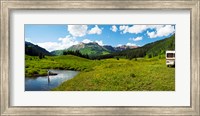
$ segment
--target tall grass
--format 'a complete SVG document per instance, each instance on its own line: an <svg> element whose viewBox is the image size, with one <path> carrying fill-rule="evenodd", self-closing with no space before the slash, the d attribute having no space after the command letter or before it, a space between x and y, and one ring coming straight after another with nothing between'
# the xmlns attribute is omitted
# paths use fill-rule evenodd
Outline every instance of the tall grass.
<svg viewBox="0 0 200 116"><path fill-rule="evenodd" d="M39 57L27 56L26 54L25 65L25 77L33 77L39 75L46 75L47 69L56 69L75 70L82 71L78 75L71 79L62 83L61 85L52 90L59 91L175 91L175 68L169 68L166 66L164 57L144 58L139 58L130 60L122 58L117 58L119 59L114 58L102 60L90 60L70 55L62 56L47 56L42 59L37 58Z"/></svg>
<svg viewBox="0 0 200 116"><path fill-rule="evenodd" d="M118 60L114 59L109 59L98 61L97 65L96 65L92 68L94 69L87 72L82 72L80 73L75 77L63 83L58 87L52 90L63 91L174 91L175 89L175 69L173 68L168 68L165 64L165 59L154 58L150 59L139 58L136 60L132 60L122 59Z"/></svg>
<svg viewBox="0 0 200 116"><path fill-rule="evenodd" d="M37 75L43 76L47 75L47 69L54 69L69 70L86 71L92 70L92 68L95 64L97 62L86 59L70 55L64 56L45 56L45 58L41 59L35 56L30 56L26 55L25 58L25 75L26 77L30 77L39 76Z"/></svg>

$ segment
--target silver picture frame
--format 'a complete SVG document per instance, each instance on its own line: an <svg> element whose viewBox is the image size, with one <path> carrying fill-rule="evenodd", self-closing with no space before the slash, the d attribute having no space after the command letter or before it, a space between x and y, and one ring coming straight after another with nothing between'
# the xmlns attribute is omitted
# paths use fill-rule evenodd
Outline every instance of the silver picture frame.
<svg viewBox="0 0 200 116"><path fill-rule="evenodd" d="M194 116L200 115L200 74L200 37L199 31L200 23L200 1L198 0L160 0L143 0L139 1L135 0L125 0L121 1L117 0L57 0L0 0L1 5L0 6L1 15L0 20L1 20L0 45L1 50L0 51L1 62L0 71L0 103L1 107L0 110L0 114L4 116L9 115L196 115ZM169 107L169 106L158 107L154 106L122 106L124 107L116 106L111 106L107 107L99 106L86 106L88 107L81 106L77 107L73 106L57 106L59 107L53 106L27 106L29 107L21 106L10 106L10 89L9 85L10 81L10 65L11 67L10 59L12 56L10 53L10 15L11 10L19 10L44 10L83 9L91 10L95 9L102 10L110 10L108 9L116 10L161 10L165 9L176 10L190 10L190 29L191 33L190 37L191 45L190 51L191 55L190 67L191 71L191 83L190 87L191 105L189 106L178 106L180 107L173 106Z"/></svg>

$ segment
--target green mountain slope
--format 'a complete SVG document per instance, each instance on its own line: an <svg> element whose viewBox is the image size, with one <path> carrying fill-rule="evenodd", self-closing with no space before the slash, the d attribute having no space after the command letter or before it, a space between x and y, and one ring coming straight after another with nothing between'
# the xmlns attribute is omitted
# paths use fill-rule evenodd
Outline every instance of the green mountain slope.
<svg viewBox="0 0 200 116"><path fill-rule="evenodd" d="M102 46L101 47L98 43L94 42L90 42L92 43L82 43L75 45L72 46L65 50L60 50L52 51L51 53L55 55L62 55L64 51L74 51L78 50L83 54L88 54L89 56L93 56L102 55L109 54L110 52L110 51Z"/></svg>
<svg viewBox="0 0 200 116"><path fill-rule="evenodd" d="M37 45L35 45L29 42L25 42L25 54L28 55L33 56L37 56L41 54L44 55L51 56L52 54L45 49Z"/></svg>
<svg viewBox="0 0 200 116"><path fill-rule="evenodd" d="M152 57L160 55L164 55L166 50L175 50L175 35L172 35L171 37L151 43L144 45L144 46L133 49L121 51L122 52L117 52L106 55L98 56L101 58L109 58L117 56L125 56L126 58L130 58L145 57L145 56Z"/></svg>
<svg viewBox="0 0 200 116"><path fill-rule="evenodd" d="M68 50L56 50L49 53L52 53L50 54L57 55L63 55L63 52Z"/></svg>
<svg viewBox="0 0 200 116"><path fill-rule="evenodd" d="M76 45L74 45L68 48L69 49L60 50L56 50L51 52L51 54L56 55L63 55L64 52L71 51L78 51L76 50L80 51L81 54L86 55L86 54L90 56L95 57L100 55L104 55L109 54L115 52L123 51L124 50L137 48L139 46L128 46L124 45L116 47L114 47L110 45L106 45L102 46L95 42L92 42L88 43L80 43Z"/></svg>
<svg viewBox="0 0 200 116"><path fill-rule="evenodd" d="M74 45L67 49L63 50L58 50L51 52L52 54L57 55L63 55L63 52L66 51L74 51L78 50L82 53L80 54L88 54L89 56L93 56L92 59L99 58L109 58L117 56L126 56L124 57L129 58L146 57L144 56L152 57L160 55L164 55L166 50L175 50L175 35L172 35L172 36L155 42L147 44L141 47L134 46L133 45L134 49L129 49L123 48L117 49L116 47L108 46L110 45L104 46L97 45L99 44L95 42L87 43L82 43L75 45Z"/></svg>
<svg viewBox="0 0 200 116"><path fill-rule="evenodd" d="M172 35L172 36L163 40L158 41L150 44L148 44L145 46L143 47L147 47L150 48L147 52L146 54L149 55L157 56L158 55L165 54L165 51L168 50L175 50L175 35Z"/></svg>
<svg viewBox="0 0 200 116"><path fill-rule="evenodd" d="M116 47L112 47L111 45L104 45L103 47L109 51L110 52L115 52L118 51L114 48Z"/></svg>

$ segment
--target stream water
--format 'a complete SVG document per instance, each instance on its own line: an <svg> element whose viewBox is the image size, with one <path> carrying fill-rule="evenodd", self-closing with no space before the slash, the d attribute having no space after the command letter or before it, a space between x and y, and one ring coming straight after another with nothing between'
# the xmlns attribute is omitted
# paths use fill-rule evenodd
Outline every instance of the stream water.
<svg viewBox="0 0 200 116"><path fill-rule="evenodd" d="M60 85L61 83L74 77L79 73L79 71L63 70L50 70L51 72L56 73L57 73L57 75L53 75L48 77L49 76L41 76L32 78L28 77L25 78L25 91L48 91Z"/></svg>

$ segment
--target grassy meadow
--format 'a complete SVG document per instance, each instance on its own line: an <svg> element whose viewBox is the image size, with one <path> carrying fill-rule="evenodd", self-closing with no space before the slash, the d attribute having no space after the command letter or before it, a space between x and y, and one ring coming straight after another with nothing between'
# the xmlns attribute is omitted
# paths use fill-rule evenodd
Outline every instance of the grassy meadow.
<svg viewBox="0 0 200 116"><path fill-rule="evenodd" d="M40 59L36 56L30 56L26 55L25 60L26 61L25 68L25 77L33 77L39 75L45 76L47 72L47 69L75 70L80 71L78 75L71 79L62 83L61 85L53 89L55 91L175 91L175 68L168 68L165 63L166 62L164 57L144 58L139 58L130 60L123 58L119 58L119 61L115 58L100 60L91 60L70 55L60 56L46 56L42 59Z"/></svg>

